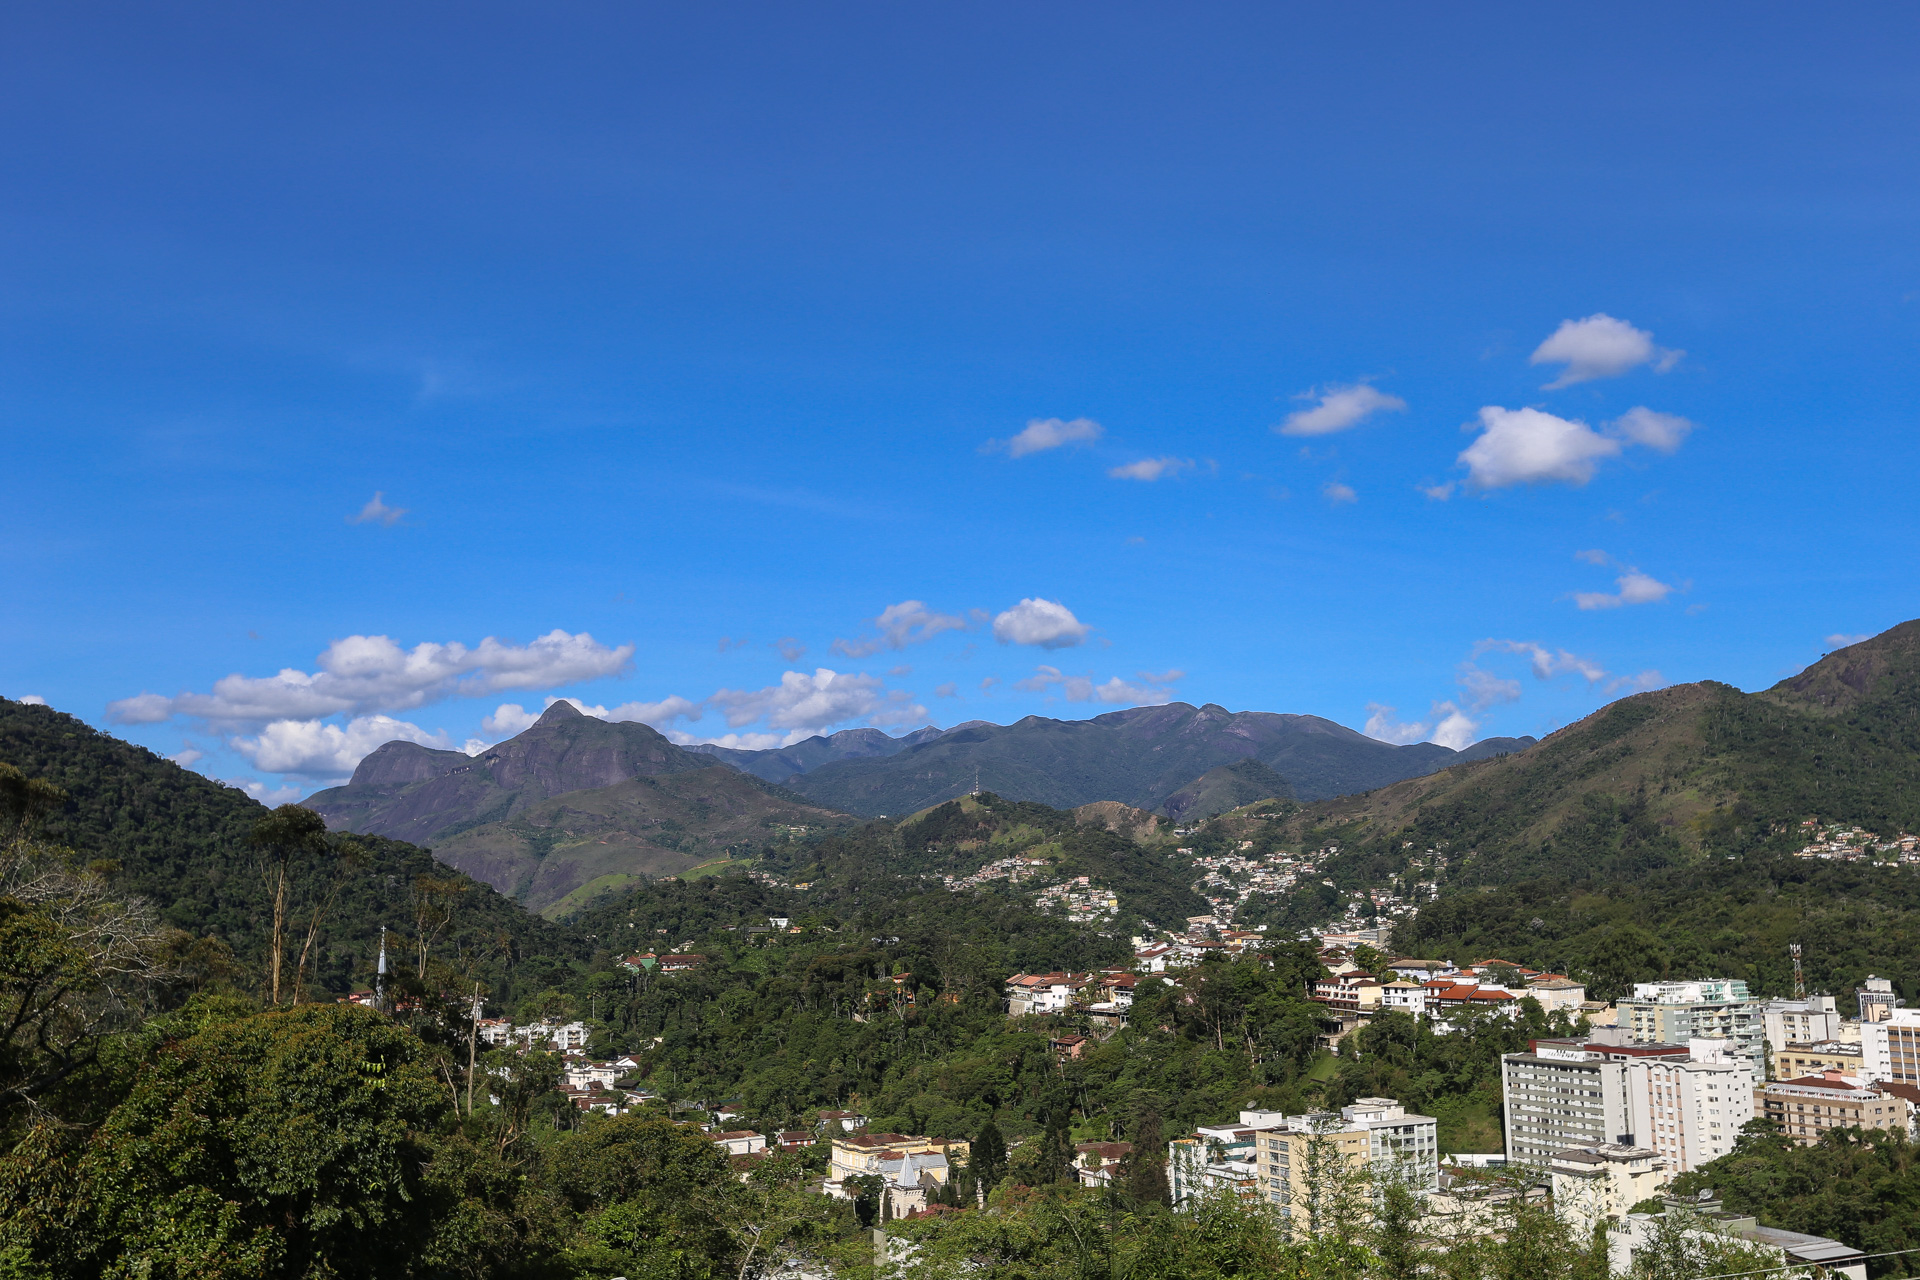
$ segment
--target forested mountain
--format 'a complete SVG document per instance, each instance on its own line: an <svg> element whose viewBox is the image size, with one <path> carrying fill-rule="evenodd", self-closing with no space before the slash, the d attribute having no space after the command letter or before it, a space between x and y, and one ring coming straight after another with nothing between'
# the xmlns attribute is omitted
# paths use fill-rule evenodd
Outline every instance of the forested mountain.
<svg viewBox="0 0 1920 1280"><path fill-rule="evenodd" d="M912 813L979 788L1064 809L1107 799L1154 811L1212 769L1254 759L1281 776L1297 798L1317 799L1378 787L1461 762L1525 748L1533 739L1488 739L1461 753L1430 743L1394 747L1317 716L1229 711L1216 705L1171 704L1112 712L1077 722L1030 716L1006 727L975 721L890 754L837 760L782 780L782 784L827 807L868 816Z"/></svg>
<svg viewBox="0 0 1920 1280"><path fill-rule="evenodd" d="M571 896L641 877L678 873L717 856L751 851L771 838L774 827L816 827L849 819L703 755L681 750L648 726L586 717L567 702L556 702L524 732L474 756L390 741L363 760L348 784L316 793L303 803L323 816L331 828L431 843L440 859L536 909L564 910Z"/></svg>
<svg viewBox="0 0 1920 1280"><path fill-rule="evenodd" d="M213 936L229 946L249 988L260 980L271 915L271 888L252 840L255 824L270 811L249 797L50 708L0 699L0 762L63 789L68 801L44 820L42 834L49 842L72 847L84 861L107 860L115 890L147 899L166 922L194 936ZM529 985L544 984L549 970L582 953L574 935L528 914L507 898L436 861L424 849L375 835L335 842L294 888L302 938L314 907L334 895L321 916L312 971L318 994L343 993L370 980L382 925L391 927L395 967L412 956L423 877L451 912L434 939L436 954L482 964L502 984L517 969Z"/></svg>
<svg viewBox="0 0 1920 1280"><path fill-rule="evenodd" d="M1807 860L1789 856L1809 839L1803 820L1854 824L1885 836L1920 829L1920 622L1911 622L1826 657L1797 676L1754 695L1708 681L1625 698L1521 752L1308 808L1298 822L1346 833L1345 853L1326 869L1343 884L1376 883L1405 869L1409 845L1422 866L1438 850L1447 886L1490 891L1447 894L1397 940L1410 948L1469 948L1606 974L1613 989L1637 975L1708 970L1764 979L1777 990L1790 940L1804 943L1810 976L1844 997L1868 969L1920 977L1920 873L1911 867Z"/></svg>

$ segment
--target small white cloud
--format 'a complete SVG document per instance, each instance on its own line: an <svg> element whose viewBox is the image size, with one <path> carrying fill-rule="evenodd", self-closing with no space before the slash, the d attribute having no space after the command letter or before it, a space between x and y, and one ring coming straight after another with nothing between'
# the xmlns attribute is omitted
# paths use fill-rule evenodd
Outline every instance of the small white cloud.
<svg viewBox="0 0 1920 1280"><path fill-rule="evenodd" d="M356 717L343 726L312 720L277 720L267 724L256 738L234 737L229 744L257 768L267 772L319 778L342 778L351 774L361 759L388 741L403 740L442 750L453 749L445 732L430 732L414 724L383 715Z"/></svg>
<svg viewBox="0 0 1920 1280"><path fill-rule="evenodd" d="M1606 678L1608 674L1599 664L1563 649L1551 650L1534 642L1488 639L1477 643L1472 652L1473 659L1492 652L1519 654L1528 657L1534 677L1545 680L1559 674L1573 673L1580 676L1590 683L1596 683Z"/></svg>
<svg viewBox="0 0 1920 1280"><path fill-rule="evenodd" d="M982 693L986 693L1001 682L999 677L995 676L987 676L980 681L979 688Z"/></svg>
<svg viewBox="0 0 1920 1280"><path fill-rule="evenodd" d="M1484 670L1470 660L1461 663L1455 679L1466 695L1467 710L1477 712L1493 706L1517 701L1522 695L1521 684L1516 680L1500 677Z"/></svg>
<svg viewBox="0 0 1920 1280"><path fill-rule="evenodd" d="M186 746L183 750L167 758L177 765L183 768L191 768L193 764L205 757L205 753L196 748Z"/></svg>
<svg viewBox="0 0 1920 1280"><path fill-rule="evenodd" d="M1563 364L1562 373L1544 389L1557 389L1594 379L1618 376L1642 364L1653 364L1657 372L1666 372L1674 366L1685 352L1656 348L1652 334L1601 312L1579 320L1567 320L1531 354L1530 364Z"/></svg>
<svg viewBox="0 0 1920 1280"><path fill-rule="evenodd" d="M1612 559L1605 551L1597 549L1575 551L1574 558L1585 563L1597 566L1604 566L1612 563Z"/></svg>
<svg viewBox="0 0 1920 1280"><path fill-rule="evenodd" d="M791 663L797 663L806 653L806 647L790 636L776 642L776 646L784 661Z"/></svg>
<svg viewBox="0 0 1920 1280"><path fill-rule="evenodd" d="M934 612L919 600L909 600L885 607L880 615L871 620L879 634L854 640L836 639L830 647L856 660L867 657L883 649L898 650L908 645L926 642L947 631L967 629L966 618Z"/></svg>
<svg viewBox="0 0 1920 1280"><path fill-rule="evenodd" d="M1089 443L1103 436L1103 428L1099 423L1087 418L1068 419L1030 419L1025 428L1004 444L1005 449L1014 458L1073 444ZM998 440L989 442L984 448L989 450L1003 447Z"/></svg>
<svg viewBox="0 0 1920 1280"><path fill-rule="evenodd" d="M242 791L258 802L269 807L277 807L298 802L306 792L304 788L292 785L272 788L256 780L246 779L226 779L223 784Z"/></svg>
<svg viewBox="0 0 1920 1280"><path fill-rule="evenodd" d="M391 527L407 513L408 509L388 506L383 500L383 492L377 491L373 497L357 514L347 517L347 522L353 524L377 523L385 527Z"/></svg>
<svg viewBox="0 0 1920 1280"><path fill-rule="evenodd" d="M1826 637L1824 642L1830 650L1843 648L1869 640L1873 637L1868 634L1854 634L1836 633Z"/></svg>
<svg viewBox="0 0 1920 1280"><path fill-rule="evenodd" d="M1477 738L1478 724L1451 701L1439 701L1432 704L1429 718L1423 721L1401 722L1396 719L1396 709L1388 704L1368 703L1369 717L1362 731L1370 738L1398 745L1429 741L1456 751L1471 745Z"/></svg>
<svg viewBox="0 0 1920 1280"><path fill-rule="evenodd" d="M1580 610L1610 609L1630 605L1655 603L1665 599L1676 588L1630 567L1626 572L1616 579L1618 589L1616 593L1593 592L1574 593L1575 603Z"/></svg>
<svg viewBox="0 0 1920 1280"><path fill-rule="evenodd" d="M1356 491L1351 487L1343 483L1331 482L1323 487L1323 496L1331 503L1336 505L1356 503L1358 496Z"/></svg>
<svg viewBox="0 0 1920 1280"><path fill-rule="evenodd" d="M1635 675L1618 677L1608 683L1605 690L1610 695L1622 692L1637 693L1665 687L1667 682L1659 671L1654 669L1647 669Z"/></svg>
<svg viewBox="0 0 1920 1280"><path fill-rule="evenodd" d="M1632 442L1669 454L1675 452L1695 428L1695 424L1681 416L1657 412L1643 406L1639 406L1629 410L1608 425L1618 435Z"/></svg>
<svg viewBox="0 0 1920 1280"><path fill-rule="evenodd" d="M1364 383L1329 387L1322 393L1317 389L1303 394L1302 399L1319 398L1314 407L1292 413L1274 429L1282 434L1296 436L1314 436L1335 433L1357 425L1376 412L1405 410L1407 406L1403 399L1380 391Z"/></svg>
<svg viewBox="0 0 1920 1280"><path fill-rule="evenodd" d="M936 697L943 698L949 698L957 696L957 685L953 682L948 682L937 685L934 691Z"/></svg>
<svg viewBox="0 0 1920 1280"><path fill-rule="evenodd" d="M665 736L680 746L710 745L739 750L768 750L792 745L815 735L801 731L795 731L785 735L768 733L732 733L704 739L680 730L668 730Z"/></svg>
<svg viewBox="0 0 1920 1280"><path fill-rule="evenodd" d="M1043 693L1055 689L1070 702L1097 701L1108 704L1131 705L1161 705L1174 699L1173 683L1183 677L1184 671L1174 670L1163 673L1138 672L1136 681L1130 682L1117 676L1097 685L1090 677L1066 675L1054 666L1037 666L1034 676L1015 682L1013 687L1022 691Z"/></svg>
<svg viewBox="0 0 1920 1280"><path fill-rule="evenodd" d="M993 619L993 634L1000 643L1033 645L1050 650L1078 645L1091 630L1061 603L1040 598L1026 598Z"/></svg>
<svg viewBox="0 0 1920 1280"><path fill-rule="evenodd" d="M1420 492L1430 500L1443 502L1449 500L1454 491L1455 485L1451 482L1446 482L1429 486L1418 486Z"/></svg>
<svg viewBox="0 0 1920 1280"><path fill-rule="evenodd" d="M469 757L477 756L495 744L484 739L478 738L468 738L460 749Z"/></svg>
<svg viewBox="0 0 1920 1280"><path fill-rule="evenodd" d="M730 728L738 729L763 718L772 728L799 731L807 737L849 720L866 720L883 711L882 683L878 677L840 673L822 667L811 674L793 671L784 673L779 684L756 690L718 690L707 702L722 712Z"/></svg>
<svg viewBox="0 0 1920 1280"><path fill-rule="evenodd" d="M895 678L903 678L912 674L914 669L911 666L902 664L889 669L888 676Z"/></svg>
<svg viewBox="0 0 1920 1280"><path fill-rule="evenodd" d="M1469 483L1486 489L1558 481L1584 487L1593 477L1597 461L1621 453L1621 442L1598 434L1580 420L1566 419L1531 408L1511 410L1498 406L1484 406L1479 412L1481 434L1457 459L1469 469Z"/></svg>
<svg viewBox="0 0 1920 1280"><path fill-rule="evenodd" d="M522 705L514 703L506 703L498 706L494 712L483 718L481 726L484 731L490 734L507 737L514 736L531 727L538 719L538 714L527 711Z"/></svg>
<svg viewBox="0 0 1920 1280"><path fill-rule="evenodd" d="M45 706L49 705L44 697L33 694L27 694L22 696L17 700L24 705Z"/></svg>
<svg viewBox="0 0 1920 1280"><path fill-rule="evenodd" d="M568 699L585 713L613 722L636 722L660 729L677 720L699 721L702 717L703 705L677 695L671 695L658 701L632 701L609 708L588 708L576 700Z"/></svg>
<svg viewBox="0 0 1920 1280"><path fill-rule="evenodd" d="M1182 459L1167 457L1143 459L1109 469L1107 474L1110 478L1152 482L1194 467L1192 459Z"/></svg>

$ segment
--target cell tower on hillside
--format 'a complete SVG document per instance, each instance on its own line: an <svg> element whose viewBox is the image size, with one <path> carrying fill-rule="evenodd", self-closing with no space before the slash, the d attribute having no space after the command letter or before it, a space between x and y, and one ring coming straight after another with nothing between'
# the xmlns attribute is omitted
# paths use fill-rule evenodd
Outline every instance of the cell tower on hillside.
<svg viewBox="0 0 1920 1280"><path fill-rule="evenodd" d="M981 793L979 768L976 766L976 774L970 795L976 797Z"/></svg>
<svg viewBox="0 0 1920 1280"><path fill-rule="evenodd" d="M1793 994L1795 999L1804 999L1806 994L1801 958L1802 950L1801 943L1792 943L1789 947L1793 970Z"/></svg>

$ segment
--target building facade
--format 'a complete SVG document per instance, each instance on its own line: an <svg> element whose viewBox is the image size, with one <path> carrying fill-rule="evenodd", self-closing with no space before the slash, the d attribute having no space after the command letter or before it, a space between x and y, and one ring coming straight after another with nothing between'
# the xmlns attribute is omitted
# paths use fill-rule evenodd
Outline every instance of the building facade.
<svg viewBox="0 0 1920 1280"><path fill-rule="evenodd" d="M1794 999L1779 998L1756 1002L1768 1046L1776 1058L1789 1044L1804 1044L1831 1040L1839 1035L1843 1021L1832 996L1815 995Z"/></svg>
<svg viewBox="0 0 1920 1280"><path fill-rule="evenodd" d="M1502 1066L1507 1161L1511 1164L1546 1170L1556 1152L1571 1148L1635 1143L1636 1134L1627 1079L1628 1064L1639 1059L1687 1056L1682 1046L1613 1044L1588 1039L1532 1041L1528 1053L1504 1055Z"/></svg>
<svg viewBox="0 0 1920 1280"><path fill-rule="evenodd" d="M1879 1086L1833 1071L1801 1078L1771 1082L1755 1090L1755 1110L1779 1126L1788 1137L1802 1147L1816 1144L1828 1130L1851 1128L1890 1130L1909 1136L1913 1131L1913 1103L1893 1090L1900 1086Z"/></svg>
<svg viewBox="0 0 1920 1280"><path fill-rule="evenodd" d="M1635 1205L1661 1194L1672 1179L1664 1158L1650 1148L1623 1144L1604 1144L1569 1149L1554 1153L1549 1168L1554 1209L1584 1237L1601 1221L1621 1218Z"/></svg>
<svg viewBox="0 0 1920 1280"><path fill-rule="evenodd" d="M1920 1010L1888 1007L1877 1021L1863 1021L1861 1028L1862 1068L1865 1078L1876 1081L1892 1081L1909 1084L1920 1084Z"/></svg>
<svg viewBox="0 0 1920 1280"><path fill-rule="evenodd" d="M1410 1113L1392 1098L1362 1098L1339 1112L1285 1117L1278 1123L1260 1126L1254 1133L1258 1187L1263 1198L1300 1230L1310 1230L1340 1211L1334 1203L1346 1199L1350 1210L1370 1204L1374 1190L1388 1180L1399 1181L1423 1197L1437 1189L1439 1180L1437 1122L1431 1117Z"/></svg>
<svg viewBox="0 0 1920 1280"><path fill-rule="evenodd" d="M1617 1002L1618 1020L1635 1042L1685 1045L1696 1039L1717 1039L1729 1042L1733 1056L1745 1063L1755 1083L1765 1079L1766 1038L1760 1003L1751 1001L1744 979L1707 979L1703 980L1636 984L1633 998Z"/></svg>
<svg viewBox="0 0 1920 1280"><path fill-rule="evenodd" d="M1735 1056L1726 1042L1695 1040L1689 1047L1689 1055L1643 1059L1629 1065L1627 1080L1636 1144L1658 1151L1675 1174L1691 1171L1732 1151L1742 1126L1754 1117L1754 1083L1749 1063Z"/></svg>

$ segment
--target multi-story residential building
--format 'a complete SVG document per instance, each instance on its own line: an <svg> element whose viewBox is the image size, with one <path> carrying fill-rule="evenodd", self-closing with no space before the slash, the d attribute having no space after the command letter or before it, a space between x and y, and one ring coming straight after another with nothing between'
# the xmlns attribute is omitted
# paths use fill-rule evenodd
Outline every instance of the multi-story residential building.
<svg viewBox="0 0 1920 1280"><path fill-rule="evenodd" d="M1870 1021L1863 1020L1861 1025L1862 1073L1869 1080L1920 1084L1920 1009L1905 1009L1888 1007L1883 1017Z"/></svg>
<svg viewBox="0 0 1920 1280"><path fill-rule="evenodd" d="M871 1174L880 1176L896 1212L926 1208L926 1192L947 1182L951 1172L950 1159L967 1156L969 1142L899 1134L885 1133L839 1137L832 1139L828 1177L822 1189L828 1194L840 1198L854 1198L844 1184L850 1176Z"/></svg>
<svg viewBox="0 0 1920 1280"><path fill-rule="evenodd" d="M1861 1022L1869 1023L1885 1021L1903 1002L1895 994L1890 980L1869 975L1855 994Z"/></svg>
<svg viewBox="0 0 1920 1280"><path fill-rule="evenodd" d="M1778 1125L1797 1145L1812 1146L1830 1129L1882 1129L1910 1135L1913 1128L1914 1104L1899 1092L1906 1086L1869 1083L1835 1070L1814 1075L1771 1082L1754 1090L1755 1110Z"/></svg>
<svg viewBox="0 0 1920 1280"><path fill-rule="evenodd" d="M1652 1149L1624 1144L1602 1144L1557 1151L1550 1162L1553 1207L1584 1237L1599 1222L1609 1218L1618 1219L1639 1202L1660 1195L1672 1179L1665 1159Z"/></svg>
<svg viewBox="0 0 1920 1280"><path fill-rule="evenodd" d="M1375 1188L1391 1178L1424 1196L1438 1188L1437 1122L1431 1117L1409 1113L1394 1099L1362 1098L1340 1111L1279 1118L1279 1123L1258 1125L1254 1133L1258 1186L1268 1202L1305 1230L1327 1197L1337 1194L1329 1184L1367 1176ZM1355 1200L1370 1204L1372 1189Z"/></svg>
<svg viewBox="0 0 1920 1280"><path fill-rule="evenodd" d="M1256 1130L1249 1121L1284 1119L1275 1113L1241 1112L1241 1125L1202 1126L1189 1136L1169 1142L1168 1175L1171 1202L1176 1209L1185 1207L1204 1192L1228 1190L1249 1198L1257 1194L1254 1146Z"/></svg>
<svg viewBox="0 0 1920 1280"><path fill-rule="evenodd" d="M1737 1057L1726 1041L1695 1039L1686 1057L1647 1058L1630 1064L1626 1077L1636 1142L1661 1154L1675 1173L1689 1172L1732 1151L1741 1127L1754 1116L1754 1082L1748 1063Z"/></svg>
<svg viewBox="0 0 1920 1280"><path fill-rule="evenodd" d="M1424 1018L1428 1011L1427 989L1418 983L1403 978L1387 983L1381 990L1381 1009L1386 1012L1399 1011L1407 1013L1418 1019Z"/></svg>
<svg viewBox="0 0 1920 1280"><path fill-rule="evenodd" d="M1570 1148L1633 1143L1636 1139L1627 1079L1628 1064L1639 1059L1687 1057L1688 1049L1675 1045L1607 1043L1595 1038L1532 1041L1527 1053L1504 1055L1502 1065L1507 1161L1511 1164L1546 1169L1555 1153Z"/></svg>
<svg viewBox="0 0 1920 1280"><path fill-rule="evenodd" d="M1860 1042L1835 1039L1812 1043L1791 1043L1773 1053L1774 1079L1790 1080L1834 1070L1849 1076L1863 1076L1863 1051Z"/></svg>
<svg viewBox="0 0 1920 1280"><path fill-rule="evenodd" d="M1745 981L1736 979L1707 979L1703 980L1636 984L1633 998L1617 1002L1620 1023L1635 1041L1648 1043L1687 1044L1696 1039L1719 1039L1731 1042L1732 1054L1746 1065L1755 1083L1765 1079L1765 1030L1758 1003L1751 1001Z"/></svg>
<svg viewBox="0 0 1920 1280"><path fill-rule="evenodd" d="M1046 974L1015 974L1005 982L1008 1015L1012 1018L1029 1014L1065 1012L1071 1006L1075 992L1090 979L1090 975L1055 972Z"/></svg>
<svg viewBox="0 0 1920 1280"><path fill-rule="evenodd" d="M1801 1044L1830 1040L1839 1035L1843 1020L1832 996L1814 995L1795 999L1778 998L1755 1002L1763 1024L1763 1036L1776 1057L1790 1044Z"/></svg>

